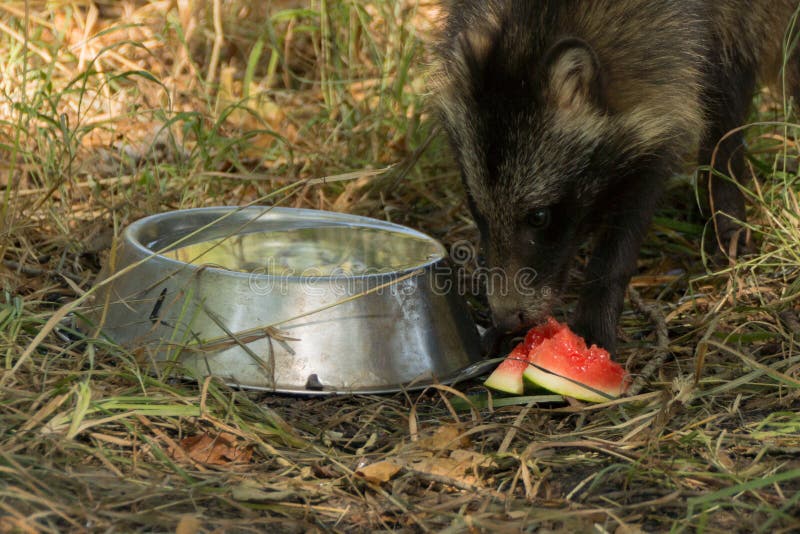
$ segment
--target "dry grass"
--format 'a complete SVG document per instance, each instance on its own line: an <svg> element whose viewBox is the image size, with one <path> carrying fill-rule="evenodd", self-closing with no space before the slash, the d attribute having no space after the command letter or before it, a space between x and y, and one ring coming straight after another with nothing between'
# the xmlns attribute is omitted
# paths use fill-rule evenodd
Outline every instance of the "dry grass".
<svg viewBox="0 0 800 534"><path fill-rule="evenodd" d="M433 3L373 1L102 1L93 2L6 2L0 5L0 257L0 532L127 531L448 531L487 530L780 532L800 529L800 256L796 124L751 127L753 231L761 253L720 272L708 272L698 251L704 228L693 207L691 186L677 180L642 253L641 275L633 281L642 299L624 314L622 356L635 372L661 353L666 357L636 397L601 406L565 405L549 396L490 403L479 383L396 396L304 399L233 390L214 380L160 381L142 372L131 354L102 340L60 337L52 325L85 296L112 239L125 225L146 214L183 207L244 203L274 195L282 185L299 184L279 197L284 204L369 214L417 227L448 243L475 238L450 158L439 135L420 153L432 130L424 105L425 40L432 27ZM303 179L398 164L381 177L321 185ZM665 322L668 339L656 337L657 321ZM759 118L775 119L765 106Z"/></svg>

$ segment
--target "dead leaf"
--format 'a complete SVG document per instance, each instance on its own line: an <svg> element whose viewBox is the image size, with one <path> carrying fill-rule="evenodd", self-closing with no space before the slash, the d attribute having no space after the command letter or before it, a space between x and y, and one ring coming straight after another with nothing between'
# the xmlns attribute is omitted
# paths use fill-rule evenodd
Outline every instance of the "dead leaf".
<svg viewBox="0 0 800 534"><path fill-rule="evenodd" d="M469 437L464 435L460 427L453 425L444 425L438 427L431 436L425 437L419 440L416 444L419 448L435 452L447 450L463 449L470 446L471 443Z"/></svg>
<svg viewBox="0 0 800 534"><path fill-rule="evenodd" d="M32 522L29 518L0 517L0 533L4 534L9 533L37 534L40 531Z"/></svg>
<svg viewBox="0 0 800 534"><path fill-rule="evenodd" d="M494 460L484 455L470 450L453 450L448 458L430 457L415 459L408 467L413 471L439 478L450 479L455 483L471 486L481 486L481 480L476 475L479 468L486 468L494 465Z"/></svg>
<svg viewBox="0 0 800 534"><path fill-rule="evenodd" d="M460 482L467 485L475 485L479 482L476 477L472 475L466 475L470 465L451 458L440 458L432 457L430 458L423 458L416 460L409 466L412 470L437 477L441 477Z"/></svg>
<svg viewBox="0 0 800 534"><path fill-rule="evenodd" d="M644 534L645 531L637 525L620 524L614 532L614 534Z"/></svg>
<svg viewBox="0 0 800 534"><path fill-rule="evenodd" d="M391 460L387 460L368 465L356 471L356 475L364 479L368 482L374 484L382 484L387 482L393 478L401 469L401 466Z"/></svg>
<svg viewBox="0 0 800 534"><path fill-rule="evenodd" d="M496 467L496 463L494 459L486 455L470 450L457 449L450 453L450 458L462 465L462 464L469 467L473 470L480 468L486 469L487 468Z"/></svg>
<svg viewBox="0 0 800 534"><path fill-rule="evenodd" d="M252 445L244 445L238 437L229 433L224 432L211 436L207 432L185 438L180 442L180 447L174 447L169 450L170 454L176 461L193 461L208 465L214 465L221 466L233 464L245 464L251 461L253 450Z"/></svg>
<svg viewBox="0 0 800 534"><path fill-rule="evenodd" d="M200 532L202 524L198 518L194 516L190 515L183 515L180 519L176 528L176 534L196 534Z"/></svg>

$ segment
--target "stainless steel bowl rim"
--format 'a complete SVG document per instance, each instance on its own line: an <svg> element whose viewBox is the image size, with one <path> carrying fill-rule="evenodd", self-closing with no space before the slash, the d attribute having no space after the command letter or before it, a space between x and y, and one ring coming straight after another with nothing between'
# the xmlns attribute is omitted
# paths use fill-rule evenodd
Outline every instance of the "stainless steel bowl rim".
<svg viewBox="0 0 800 534"><path fill-rule="evenodd" d="M437 248L441 256L408 268L389 271L382 273L373 273L350 275L346 274L321 276L276 275L233 270L207 265L186 263L167 256L160 253L175 249L175 243L181 243L188 235L159 250L153 250L141 242L139 235L145 228L161 220L168 220L174 217L176 212L172 211L151 215L138 220L131 224L123 231L122 238L147 256L154 256L180 269L200 270L223 273L227 276L245 277L249 279L278 280L290 282L319 281L333 281L349 279L362 279L368 281L395 280L432 266L447 258L447 251L439 241L423 233L401 225L368 217L321 210L275 206L263 206L257 205L244 208L221 206L204 207L179 210L182 214L219 212L219 223L235 214L255 211L259 212L254 221L263 215L269 213L288 213L308 216L308 221L312 223L316 220L320 222L333 219L338 223L349 224L413 236L428 242ZM206 226L211 228L218 223L215 221ZM237 232L228 236L242 235Z"/></svg>

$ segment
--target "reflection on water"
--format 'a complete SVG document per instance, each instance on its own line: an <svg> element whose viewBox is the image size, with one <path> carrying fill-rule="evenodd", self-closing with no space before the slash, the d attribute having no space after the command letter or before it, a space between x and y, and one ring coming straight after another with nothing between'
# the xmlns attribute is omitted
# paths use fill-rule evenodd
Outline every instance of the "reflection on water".
<svg viewBox="0 0 800 534"><path fill-rule="evenodd" d="M434 242L402 233L366 227L342 226L324 226L318 227L242 234L193 244L166 252L165 256L187 263L212 265L235 271L261 273L280 276L328 276L337 275L348 276L392 272L415 267L442 257L440 250Z"/></svg>

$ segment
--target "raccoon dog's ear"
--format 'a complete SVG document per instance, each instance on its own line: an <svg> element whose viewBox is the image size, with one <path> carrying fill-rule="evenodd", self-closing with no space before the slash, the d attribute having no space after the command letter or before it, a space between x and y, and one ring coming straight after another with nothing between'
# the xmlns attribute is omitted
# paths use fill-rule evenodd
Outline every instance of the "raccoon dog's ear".
<svg viewBox="0 0 800 534"><path fill-rule="evenodd" d="M456 50L457 58L464 70L461 75L475 88L482 87L485 80L488 64L496 46L498 30L491 24L486 24L481 26L467 29L461 32L456 39Z"/></svg>
<svg viewBox="0 0 800 534"><path fill-rule="evenodd" d="M547 96L562 110L578 110L593 106L600 107L603 101L601 68L597 56L591 47L583 40L576 38L568 38L560 41L551 48L545 58L545 64L549 73L546 92Z"/></svg>

